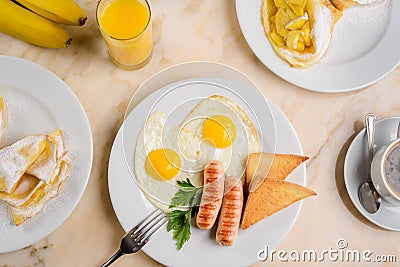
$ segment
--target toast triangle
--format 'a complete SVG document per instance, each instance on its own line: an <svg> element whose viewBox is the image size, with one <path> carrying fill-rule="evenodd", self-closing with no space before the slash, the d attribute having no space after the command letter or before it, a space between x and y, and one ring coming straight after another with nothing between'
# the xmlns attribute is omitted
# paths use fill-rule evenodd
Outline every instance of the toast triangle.
<svg viewBox="0 0 400 267"><path fill-rule="evenodd" d="M263 182L255 191L250 193L247 200L243 214L241 228L244 230L263 219L280 210L300 200L317 194L313 191L300 185L281 180L270 179L266 178Z"/></svg>
<svg viewBox="0 0 400 267"><path fill-rule="evenodd" d="M262 152L258 153L253 153L249 155L247 164L246 173L246 188L253 192L252 188L256 189L263 180L264 178L268 178L278 180L285 180L290 173L295 169L303 162L309 158L306 156L295 155L289 154L275 154ZM250 183L253 179L257 179L251 186L251 188L249 188Z"/></svg>

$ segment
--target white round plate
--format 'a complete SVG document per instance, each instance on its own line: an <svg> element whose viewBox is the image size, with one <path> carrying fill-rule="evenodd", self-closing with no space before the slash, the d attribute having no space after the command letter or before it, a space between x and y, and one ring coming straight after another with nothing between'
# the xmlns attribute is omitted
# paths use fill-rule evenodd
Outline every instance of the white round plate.
<svg viewBox="0 0 400 267"><path fill-rule="evenodd" d="M397 45L400 41L400 1L386 0L376 5L351 7L343 12L343 16L335 26L330 46L324 58L319 63L308 69L294 68L276 54L265 35L260 16L261 0L236 0L236 10L240 27L247 42L252 50L262 63L278 76L287 81L302 88L320 92L335 93L357 90L371 85L384 77L394 69L400 63L400 50Z"/></svg>
<svg viewBox="0 0 400 267"><path fill-rule="evenodd" d="M78 203L85 189L89 177L92 161L92 139L90 127L86 114L79 101L69 87L60 79L50 71L32 62L18 58L4 56L0 56L0 94L5 98L8 109L9 121L6 130L6 146L18 140L32 134L42 134L50 132L59 128L63 131L65 146L69 153L71 160L71 174L58 195L47 203L41 212L18 227L15 226L5 204L0 201L0 253L12 251L23 248L32 244L47 236L63 223L72 212Z"/></svg>
<svg viewBox="0 0 400 267"><path fill-rule="evenodd" d="M383 199L379 210L374 214L369 213L362 207L358 197L358 189L361 184L368 179L368 161L367 142L366 131L364 128L354 139L351 144L346 155L344 167L344 178L346 187L349 195L354 205L362 215L372 223L385 229L396 231L400 231L400 207L396 207ZM393 140L396 139L397 133L397 129L400 119L400 117L392 117L386 119L380 120L376 122L375 133L375 142L374 151L376 152L381 147L388 144Z"/></svg>
<svg viewBox="0 0 400 267"><path fill-rule="evenodd" d="M123 140L123 136L136 136L148 114L146 113L157 98L159 94L168 91L171 87L183 85L183 89L188 82L193 86L197 83L213 83L222 87L226 87L239 94L252 108L254 103L259 103L263 96L249 79L238 71L223 65L215 63L199 62L184 64L172 67L157 74L144 83L139 90L144 100L135 106L118 133L113 145L110 157L108 182L110 195L113 207L120 223L127 232L154 209L143 195L131 176L124 157L124 149L135 150L135 137L132 141ZM157 261L167 266L222 266L243 266L251 264L257 261L257 252L268 246L271 250L284 238L292 226L300 210L302 202L298 202L291 206L254 225L245 231L239 230L235 244L231 247L220 247L215 241L215 232L199 230L194 225L191 229L192 235L181 251L177 251L171 234L164 228L159 231L144 248L144 252ZM289 153L302 154L303 152L297 136L289 121L276 105L268 101L276 126L275 133L275 144L277 153ZM305 167L303 164L293 172L287 180L304 185L306 180ZM273 129L273 124L271 128L263 128L263 138L270 136ZM266 140L266 149L273 149L273 145ZM226 93L216 88L219 93ZM127 158L131 157L127 152ZM147 98L143 92L147 93Z"/></svg>

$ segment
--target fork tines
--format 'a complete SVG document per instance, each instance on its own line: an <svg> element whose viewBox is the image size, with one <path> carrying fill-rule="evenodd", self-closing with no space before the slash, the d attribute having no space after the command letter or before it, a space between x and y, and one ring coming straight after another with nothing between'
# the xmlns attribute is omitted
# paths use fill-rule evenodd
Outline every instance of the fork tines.
<svg viewBox="0 0 400 267"><path fill-rule="evenodd" d="M143 241L147 242L150 237L160 229L164 225L168 222L168 218L166 214L159 210L156 210L148 216L132 229L128 234L138 242L142 242Z"/></svg>

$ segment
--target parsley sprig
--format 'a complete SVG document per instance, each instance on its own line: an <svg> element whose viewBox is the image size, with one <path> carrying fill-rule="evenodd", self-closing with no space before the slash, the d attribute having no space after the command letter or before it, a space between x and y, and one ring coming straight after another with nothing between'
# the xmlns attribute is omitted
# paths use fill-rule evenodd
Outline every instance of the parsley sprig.
<svg viewBox="0 0 400 267"><path fill-rule="evenodd" d="M190 228L190 222L191 218L196 216L198 212L198 208L201 198L202 191L201 188L198 188L193 185L188 178L182 181L177 181L177 185L179 186L179 189L172 199L169 208L173 209L168 215L169 221L167 227L167 232L173 230L173 238L176 242L177 249L180 250L184 244L188 241L191 235Z"/></svg>

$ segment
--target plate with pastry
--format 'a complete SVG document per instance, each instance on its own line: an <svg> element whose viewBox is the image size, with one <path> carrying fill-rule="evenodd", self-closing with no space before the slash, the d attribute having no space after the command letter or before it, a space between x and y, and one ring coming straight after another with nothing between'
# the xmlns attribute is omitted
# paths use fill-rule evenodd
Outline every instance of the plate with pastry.
<svg viewBox="0 0 400 267"><path fill-rule="evenodd" d="M92 160L92 140L90 127L86 114L77 98L69 87L60 79L48 70L32 62L18 58L6 56L0 56L0 66L2 70L0 74L0 254L20 249L30 245L47 236L65 221L79 202L88 181Z"/></svg>
<svg viewBox="0 0 400 267"><path fill-rule="evenodd" d="M241 30L249 46L261 62L270 70L278 76L292 84L309 90L330 93L337 93L357 90L371 85L383 78L399 65L400 59L400 53L395 44L399 42L400 38L397 34L400 30L400 1L385 0L236 0L236 11Z"/></svg>
<svg viewBox="0 0 400 267"><path fill-rule="evenodd" d="M267 246L272 249L284 238L292 226L301 208L302 199L313 196L315 192L305 187L305 162L308 158L303 155L300 143L292 126L280 109L264 97L247 77L232 68L217 63L199 62L174 66L155 75L142 85L129 106L126 118L115 139L109 161L109 191L114 210L122 227L127 232L155 209L159 209L168 215L168 224L159 231L142 250L151 257L166 266L218 266L222 265L245 266L257 262L257 252ZM126 201L136 205L128 207ZM194 257L203 259L193 262ZM214 257L209 257L211 250Z"/></svg>

